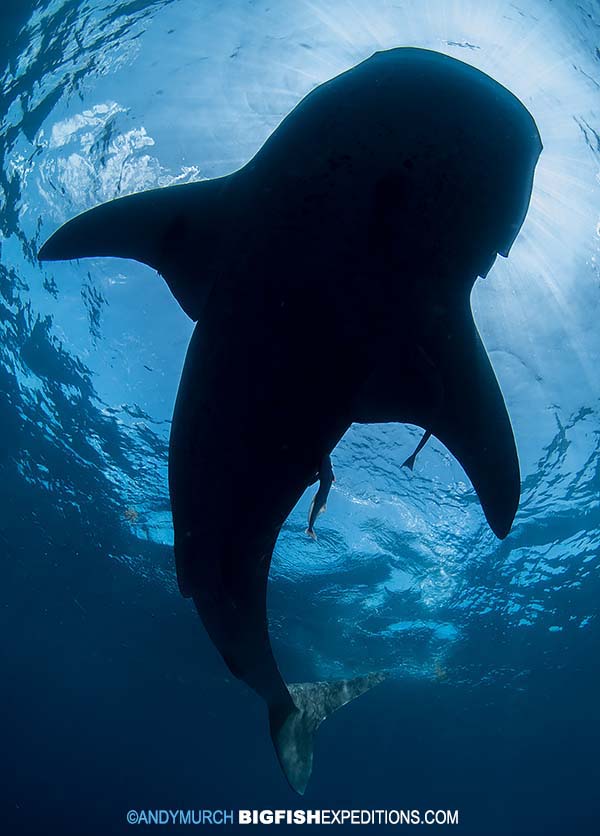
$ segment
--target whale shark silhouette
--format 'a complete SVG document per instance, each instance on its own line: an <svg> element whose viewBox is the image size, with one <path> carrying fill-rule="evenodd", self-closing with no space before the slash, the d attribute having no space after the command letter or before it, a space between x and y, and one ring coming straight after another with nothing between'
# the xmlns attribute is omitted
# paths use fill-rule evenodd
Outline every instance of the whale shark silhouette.
<svg viewBox="0 0 600 836"><path fill-rule="evenodd" d="M268 705L271 734L281 766L292 788L303 794L312 770L314 732L327 715L382 680L385 674L373 673L345 681L285 685L272 652L267 624L266 593L271 557L281 526L327 456L353 422L405 422L418 425L441 441L460 463L476 491L490 527L500 539L509 533L520 496L519 464L512 429L500 389L473 320L469 297L476 278L486 276L498 253L506 257L527 212L541 142L534 120L517 97L475 68L430 50L402 48L381 52L307 94L243 168L222 178L148 191L110 201L67 222L41 247L41 261L112 255L142 261L161 273L184 311L198 323L191 338L175 406L169 449L169 478L178 580L182 594L192 598L208 633L232 673L250 686Z"/></svg>

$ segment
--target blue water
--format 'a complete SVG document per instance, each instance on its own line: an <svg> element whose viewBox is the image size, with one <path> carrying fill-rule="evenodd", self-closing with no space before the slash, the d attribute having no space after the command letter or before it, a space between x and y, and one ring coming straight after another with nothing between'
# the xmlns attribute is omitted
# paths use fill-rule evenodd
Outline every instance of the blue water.
<svg viewBox="0 0 600 836"><path fill-rule="evenodd" d="M2 6L0 130L0 553L1 717L0 828L2 833L129 834L128 809L322 807L460 809L458 833L580 835L597 833L600 820L599 640L600 290L600 9L594 0L455 1L437 0L220 0L47 0ZM191 325L154 272L130 261L97 260L40 267L34 253L60 222L99 202L140 189L229 173L245 163L304 93L376 51L399 44L435 48L478 66L514 91L534 114L544 141L530 213L508 261L501 260L473 292L474 313L506 397L522 459L523 497L512 533L502 544L490 533L466 476L439 443L428 444L412 475L400 466L420 434L415 428L389 425L351 428L333 456L337 479L315 544L303 535L310 494L304 496L280 535L271 573L269 612L275 652L288 682L390 670L389 681L331 718L319 731L313 777L304 800L289 792L271 749L263 705L229 674L175 584L166 466L169 421Z"/></svg>

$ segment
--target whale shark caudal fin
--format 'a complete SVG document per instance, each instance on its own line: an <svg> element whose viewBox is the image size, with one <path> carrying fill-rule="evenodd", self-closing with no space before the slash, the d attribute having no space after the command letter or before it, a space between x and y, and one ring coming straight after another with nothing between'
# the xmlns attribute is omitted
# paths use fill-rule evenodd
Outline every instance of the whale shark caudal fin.
<svg viewBox="0 0 600 836"><path fill-rule="evenodd" d="M83 213L64 224L43 245L38 255L41 261L69 260L90 257L111 256L132 259L145 263L163 275L173 294L185 312L194 320L198 320L211 289L214 273L213 264L222 256L219 245L221 230L228 225L223 220L225 202L222 198L228 177L157 189L112 200ZM190 265L200 265L201 269L190 270Z"/></svg>
<svg viewBox="0 0 600 836"><path fill-rule="evenodd" d="M282 769L291 787L299 794L304 794L312 771L314 738L315 732L322 722L332 713L385 680L386 676L381 673L372 673L349 680L340 680L324 682L290 684L288 689L295 705L295 710L279 712L275 706L270 712L270 724L272 740Z"/></svg>

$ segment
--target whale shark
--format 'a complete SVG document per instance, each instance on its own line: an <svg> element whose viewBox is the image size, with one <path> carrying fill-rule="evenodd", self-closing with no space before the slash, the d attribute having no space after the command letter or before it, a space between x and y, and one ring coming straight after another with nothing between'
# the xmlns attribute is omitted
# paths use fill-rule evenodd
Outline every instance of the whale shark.
<svg viewBox="0 0 600 836"><path fill-rule="evenodd" d="M380 52L309 92L278 126L251 160L228 176L141 192L107 202L68 221L40 248L40 261L107 256L138 260L158 271L187 315L195 322L176 398L169 447L169 481L177 578L182 595L192 598L203 624L230 671L265 700L276 755L292 789L304 794L311 773L315 732L325 717L382 681L387 673L375 670L348 680L286 684L278 668L269 637L266 600L269 569L277 537L290 512L352 423L410 422L436 437L462 466L477 495L487 522L498 539L508 535L521 497L518 455L506 404L472 315L470 296L475 281L488 275L498 254L506 258L526 216L542 142L533 117L512 93L477 68L433 51L402 47Z"/></svg>

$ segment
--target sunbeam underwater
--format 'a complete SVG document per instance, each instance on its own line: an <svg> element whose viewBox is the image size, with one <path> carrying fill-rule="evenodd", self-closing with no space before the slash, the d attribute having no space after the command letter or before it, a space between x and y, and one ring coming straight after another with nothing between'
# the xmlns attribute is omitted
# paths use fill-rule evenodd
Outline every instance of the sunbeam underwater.
<svg viewBox="0 0 600 836"><path fill-rule="evenodd" d="M3 11L0 201L0 468L4 683L2 703L10 761L2 765L3 805L11 833L40 832L43 826L66 833L119 833L129 808L154 807L457 807L465 834L591 834L600 816L597 701L600 579L599 429L600 149L600 8L593 0L453 0L220 0L42 0ZM485 72L517 96L535 118L543 143L527 217L508 259L499 258L486 278L477 280L471 297L474 316L504 394L519 450L522 497L511 534L496 540L460 464L433 438L420 453L412 473L402 465L422 434L414 425L353 424L333 452L335 479L314 541L304 535L313 488L306 491L285 523L275 549L269 584L269 628L286 681L310 681L389 671L389 681L322 727L310 792L300 801L283 786L263 735L264 712L251 693L229 675L177 588L167 478L167 446L175 397L192 325L153 270L132 261L101 259L39 265L36 252L57 226L90 207L133 192L229 174L246 164L299 101L314 88L381 50L408 45L444 52ZM319 337L307 327L307 346Z"/></svg>

